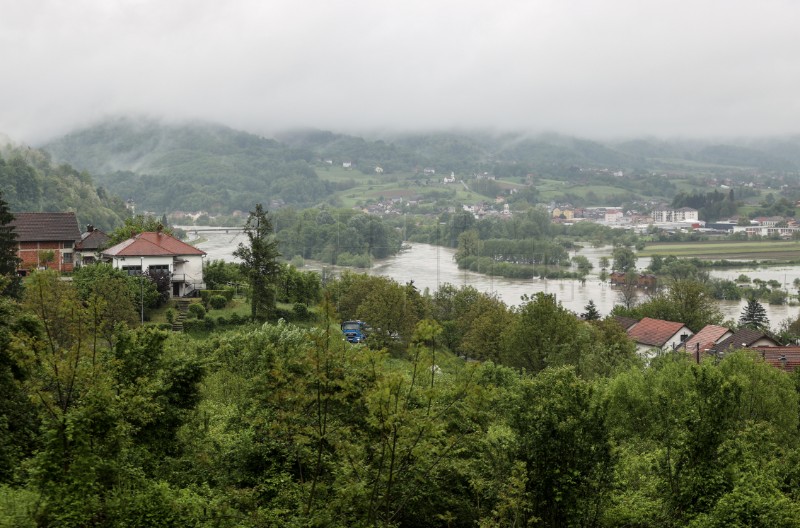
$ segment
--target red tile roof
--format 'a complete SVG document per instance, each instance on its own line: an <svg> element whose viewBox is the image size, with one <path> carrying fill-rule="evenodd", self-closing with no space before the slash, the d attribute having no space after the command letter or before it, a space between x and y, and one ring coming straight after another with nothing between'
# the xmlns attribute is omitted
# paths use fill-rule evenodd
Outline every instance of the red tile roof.
<svg viewBox="0 0 800 528"><path fill-rule="evenodd" d="M713 348L714 345L727 333L731 332L728 328L716 325L707 325L696 334L686 341L685 347L688 352L694 352L699 344L699 348L701 351Z"/></svg>
<svg viewBox="0 0 800 528"><path fill-rule="evenodd" d="M55 241L64 242L68 241L75 242L80 239L81 234L76 215L72 212L14 212L15 219L10 223L16 236L17 242L34 242Z"/></svg>
<svg viewBox="0 0 800 528"><path fill-rule="evenodd" d="M764 359L764 361L777 368L791 372L800 367L800 346L791 346L759 347L751 348Z"/></svg>
<svg viewBox="0 0 800 528"><path fill-rule="evenodd" d="M205 255L206 253L168 234L159 232L143 232L104 251L103 254L114 257L132 256L132 257L155 256L173 256L196 255Z"/></svg>
<svg viewBox="0 0 800 528"><path fill-rule="evenodd" d="M658 347L663 347L668 341L672 337L685 327L684 323L653 319L651 318L643 318L639 323L635 325L627 331L629 337L636 342L641 344ZM686 332L691 334L687 327Z"/></svg>

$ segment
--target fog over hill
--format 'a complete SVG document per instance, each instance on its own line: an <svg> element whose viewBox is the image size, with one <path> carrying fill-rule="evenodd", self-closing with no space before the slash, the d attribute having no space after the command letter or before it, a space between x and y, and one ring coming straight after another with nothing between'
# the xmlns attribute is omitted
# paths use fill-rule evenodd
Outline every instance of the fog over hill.
<svg viewBox="0 0 800 528"><path fill-rule="evenodd" d="M119 117L77 130L42 146L56 162L69 164L94 175L98 182L122 197L132 198L150 211L201 210L223 213L250 207L256 197L264 197L301 208L329 201L334 194L375 177L375 168L380 166L385 178L413 178L429 167L446 174L456 171L461 179L486 172L501 178L523 179L531 173L561 180L577 170L590 169L648 174L676 167L707 174L722 174L729 171L757 174L762 173L795 174L800 166L800 142L797 137L719 143L709 140L670 140L646 138L622 142L602 142L562 135L512 132L462 131L416 133L386 133L358 136L316 129L296 129L275 134L273 139L218 124L200 121L175 122L144 118ZM326 168L351 162L352 170L346 178L331 178Z"/></svg>
<svg viewBox="0 0 800 528"><path fill-rule="evenodd" d="M0 20L0 57L6 74L0 88L0 131L23 143L41 143L114 115L148 115L172 120L201 119L268 136L292 127L317 127L361 136L365 130L418 131L489 128L539 133L547 131L604 140L653 134L662 137L773 137L800 132L800 113L795 88L800 82L800 66L794 54L800 45L800 3L784 1L748 2L743 0L661 3L618 0L591 2L505 0L495 3L410 0L398 3L357 0L345 3L232 1L228 2L129 0L116 2L39 0L31 2L5 2Z"/></svg>

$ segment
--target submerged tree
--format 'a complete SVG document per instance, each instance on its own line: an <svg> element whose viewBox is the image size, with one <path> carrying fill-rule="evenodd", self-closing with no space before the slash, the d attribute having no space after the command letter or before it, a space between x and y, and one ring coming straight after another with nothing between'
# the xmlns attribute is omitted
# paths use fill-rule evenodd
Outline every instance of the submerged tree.
<svg viewBox="0 0 800 528"><path fill-rule="evenodd" d="M758 330L767 330L769 327L769 321L764 308L758 300L754 298L748 299L747 304L743 310L739 320L739 325Z"/></svg>
<svg viewBox="0 0 800 528"><path fill-rule="evenodd" d="M588 304L585 306L586 312L582 315L583 319L591 321L592 320L597 320L601 318L601 317L593 300L590 300Z"/></svg>
<svg viewBox="0 0 800 528"><path fill-rule="evenodd" d="M242 260L242 269L249 281L251 289L251 316L256 321L265 321L271 317L274 311L275 303L275 287L276 279L280 270L277 260L280 255L278 251L272 223L261 204L256 204L255 210L251 212L244 227L244 231L249 240L249 244L240 243L238 247L233 254Z"/></svg>

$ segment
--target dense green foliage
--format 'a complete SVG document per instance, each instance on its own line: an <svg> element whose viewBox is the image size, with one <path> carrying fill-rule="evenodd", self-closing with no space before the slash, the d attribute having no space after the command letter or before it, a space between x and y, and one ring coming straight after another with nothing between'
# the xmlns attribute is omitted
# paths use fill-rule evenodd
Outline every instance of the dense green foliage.
<svg viewBox="0 0 800 528"><path fill-rule="evenodd" d="M4 201L2 191L0 191L0 280L3 281L3 286L0 290L0 295L6 295L14 297L18 297L21 292L20 287L21 283L19 277L17 277L16 272L19 262L16 251L16 235L11 228L10 224L14 218L8 208L8 204Z"/></svg>
<svg viewBox="0 0 800 528"><path fill-rule="evenodd" d="M288 258L297 257L316 260L327 263L357 267L369 267L373 258L384 258L396 254L401 248L402 234L390 225L389 221L376 216L348 210L310 209L299 211L288 208L284 208L271 213L281 253ZM353 261L354 256L364 257L363 261Z"/></svg>
<svg viewBox="0 0 800 528"><path fill-rule="evenodd" d="M102 229L110 229L123 221L127 214L124 203L118 198L107 193L103 187L96 187L91 176L86 171L80 172L66 164L56 165L52 162L49 154L38 150L8 147L4 150L0 150L0 189L12 212L28 211L33 212L75 211L80 225L91 224Z"/></svg>
<svg viewBox="0 0 800 528"><path fill-rule="evenodd" d="M537 294L515 309L471 288L445 285L432 296L384 278L348 273L326 285L316 325L296 326L280 321L208 332L202 340L129 324L136 309L126 292L109 305L108 289L126 291L125 278L98 266L96 273L65 282L49 271L33 274L22 303L0 296L0 526L186 526L230 528L264 526L499 527L503 526L662 527L695 526L797 526L800 522L799 377L771 367L747 350L697 362L681 353L664 353L644 366L621 327L612 320L583 321L563 308L552 295ZM340 318L368 319L373 331L366 344L352 345L341 339ZM210 263L220 278L230 270Z"/></svg>

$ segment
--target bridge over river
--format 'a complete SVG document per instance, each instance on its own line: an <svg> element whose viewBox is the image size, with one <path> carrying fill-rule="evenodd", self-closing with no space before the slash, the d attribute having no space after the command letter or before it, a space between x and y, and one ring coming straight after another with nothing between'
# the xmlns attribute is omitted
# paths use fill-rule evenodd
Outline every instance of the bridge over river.
<svg viewBox="0 0 800 528"><path fill-rule="evenodd" d="M220 234L225 233L236 234L244 231L244 227L226 227L204 226L175 226L176 228L181 229L191 234Z"/></svg>

